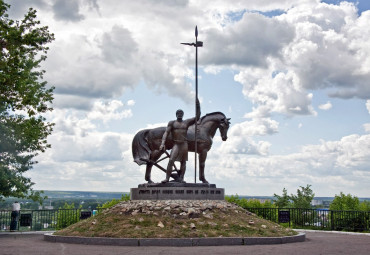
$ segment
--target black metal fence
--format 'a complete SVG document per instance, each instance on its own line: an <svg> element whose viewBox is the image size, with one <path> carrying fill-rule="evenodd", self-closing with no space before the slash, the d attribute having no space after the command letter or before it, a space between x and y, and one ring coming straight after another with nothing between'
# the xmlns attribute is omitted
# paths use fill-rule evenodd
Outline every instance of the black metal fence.
<svg viewBox="0 0 370 255"><path fill-rule="evenodd" d="M12 219L14 225L14 216L12 217L12 211L6 210L0 210L0 231L7 231L11 230L26 231L39 231L56 230L64 228L77 222L82 219L90 217L93 213L90 211L83 211L80 209L58 209L54 210L21 210L17 216L16 225L12 227Z"/></svg>
<svg viewBox="0 0 370 255"><path fill-rule="evenodd" d="M250 212L254 213L263 218L277 223L281 223L293 228L314 229L328 230L345 231L353 231L357 232L370 231L370 211L337 211L321 209L305 209L289 208L285 209L271 208L247 208Z"/></svg>
<svg viewBox="0 0 370 255"><path fill-rule="evenodd" d="M271 208L246 208L251 212L265 219L294 228L330 230L345 231L354 231L358 232L365 231L370 231L370 211L337 211L318 209L303 209L289 208L285 209ZM62 229L79 221L79 220L87 218L94 214L90 211L83 211L80 209L57 209L55 210L21 210L18 216L16 230L23 231L31 231L54 230ZM8 210L0 211L0 231L10 231L12 222L12 211Z"/></svg>

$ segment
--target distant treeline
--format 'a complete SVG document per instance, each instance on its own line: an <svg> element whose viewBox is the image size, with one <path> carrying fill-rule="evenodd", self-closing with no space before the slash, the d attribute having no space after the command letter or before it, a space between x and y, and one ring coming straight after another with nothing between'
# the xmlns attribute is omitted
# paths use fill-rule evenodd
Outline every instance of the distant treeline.
<svg viewBox="0 0 370 255"><path fill-rule="evenodd" d="M4 201L0 201L0 210L12 210L12 204L16 201L21 204L21 210L24 210L28 209L32 210L45 209L52 209L50 208L56 209L63 208L65 204L73 204L75 209L79 208L84 209L96 210L100 206L107 202L113 200L108 198L104 199L99 199L65 198L57 198L52 200L48 199L44 200L43 204L41 205L37 202L30 200L17 199L9 198Z"/></svg>
<svg viewBox="0 0 370 255"><path fill-rule="evenodd" d="M122 194L127 194L127 192L102 192L82 191L44 191L44 195L51 199L56 198L86 198L107 199L117 199L121 198Z"/></svg>
<svg viewBox="0 0 370 255"><path fill-rule="evenodd" d="M48 197L43 201L42 205L29 199L11 198L7 198L0 202L0 210L12 210L12 204L17 201L21 204L21 210L29 209L32 210L36 210L40 208L49 208L49 210L51 205L55 209L63 208L65 204L73 204L75 208L87 209L94 210L98 207L109 201L113 199L121 199L122 195L129 194L124 192L95 192L73 191L44 191L43 195Z"/></svg>

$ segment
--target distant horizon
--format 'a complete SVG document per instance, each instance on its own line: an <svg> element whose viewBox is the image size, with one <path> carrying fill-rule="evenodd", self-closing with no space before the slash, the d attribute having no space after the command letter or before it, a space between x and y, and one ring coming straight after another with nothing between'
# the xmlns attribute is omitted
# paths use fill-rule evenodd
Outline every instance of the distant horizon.
<svg viewBox="0 0 370 255"><path fill-rule="evenodd" d="M87 191L69 190L42 190L45 192L77 192L96 193L103 193L110 194L108 193L121 194L128 194L131 192L126 192L108 191ZM240 197L255 197L261 198L265 197L268 198L275 197L272 195L250 195L232 194L225 194L225 196L228 196L237 195ZM314 199L317 198L333 198L336 196L315 196ZM370 197L358 197L359 199L363 199L370 200ZM37 191L42 191L40 190L34 190ZM353 194L350 195L354 196ZM279 193L278 195L280 195ZM338 193L337 195L339 195Z"/></svg>

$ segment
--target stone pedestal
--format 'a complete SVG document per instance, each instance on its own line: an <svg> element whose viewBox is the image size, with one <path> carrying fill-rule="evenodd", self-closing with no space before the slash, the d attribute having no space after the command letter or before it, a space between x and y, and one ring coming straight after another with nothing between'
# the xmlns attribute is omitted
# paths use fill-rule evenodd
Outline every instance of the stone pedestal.
<svg viewBox="0 0 370 255"><path fill-rule="evenodd" d="M138 188L131 188L130 196L131 200L224 200L224 188L216 188L216 184L190 183L184 183L170 182L164 184L160 183L148 184L142 184L138 185Z"/></svg>

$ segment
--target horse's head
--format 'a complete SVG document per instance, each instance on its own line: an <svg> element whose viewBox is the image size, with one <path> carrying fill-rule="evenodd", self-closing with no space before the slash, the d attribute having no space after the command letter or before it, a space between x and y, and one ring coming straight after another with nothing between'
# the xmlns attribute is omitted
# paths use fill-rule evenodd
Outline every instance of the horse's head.
<svg viewBox="0 0 370 255"><path fill-rule="evenodd" d="M230 118L223 118L220 123L219 128L221 136L223 141L226 141L227 139L227 134L230 124Z"/></svg>

